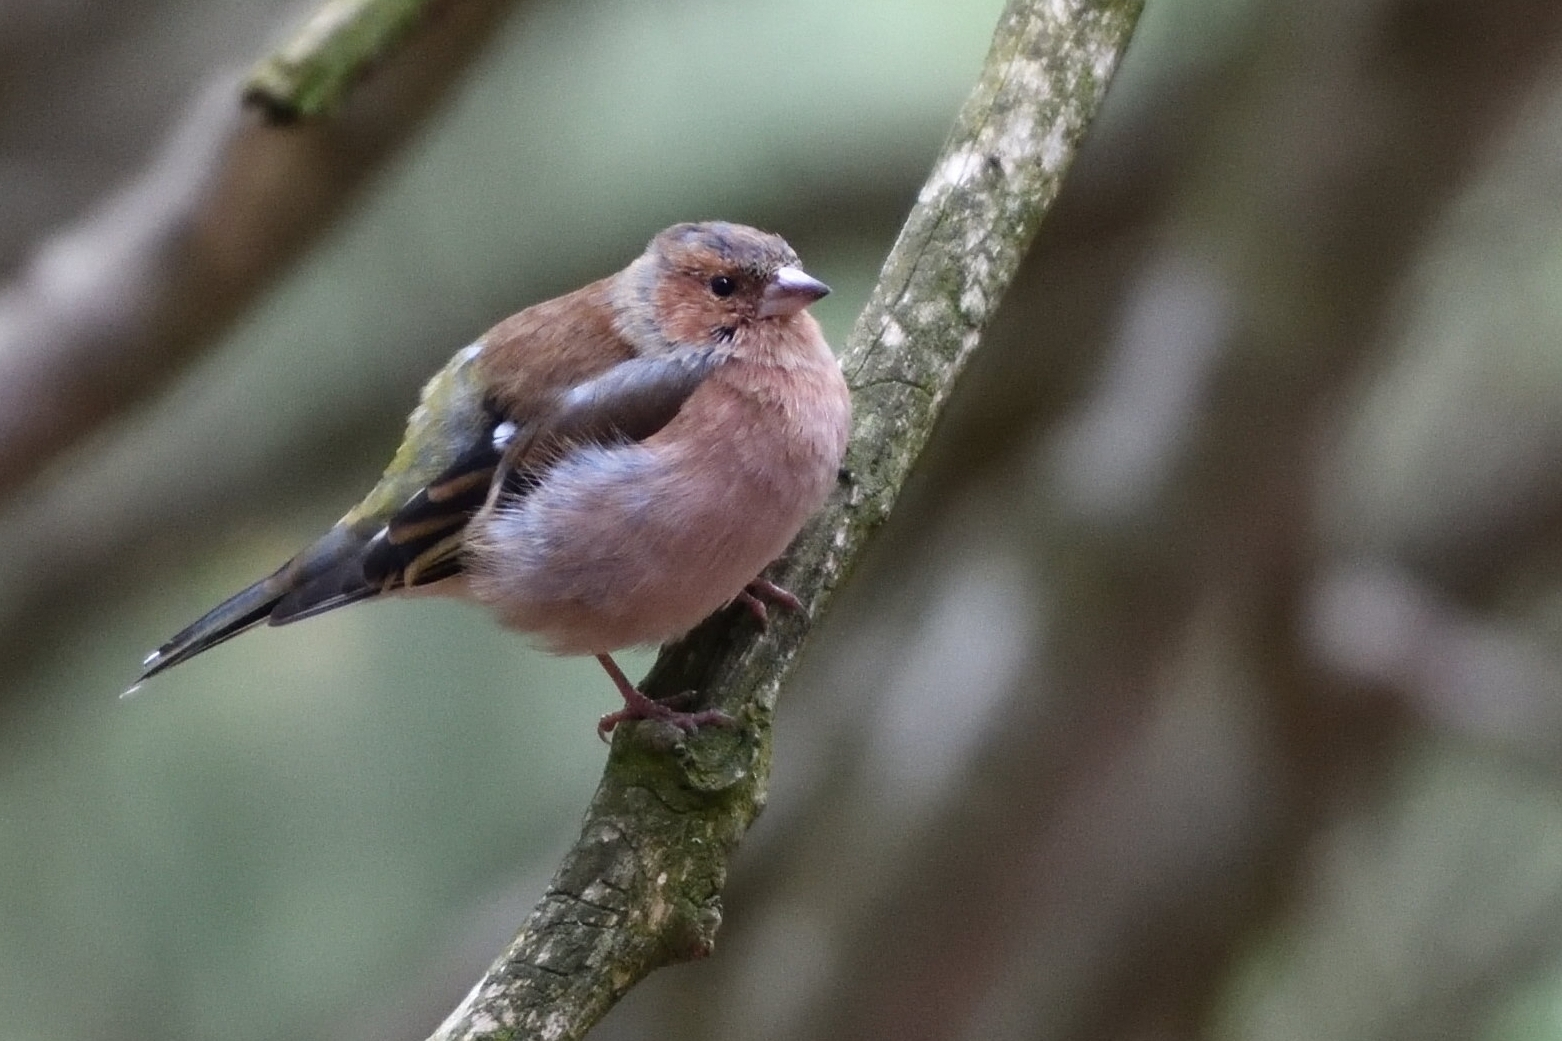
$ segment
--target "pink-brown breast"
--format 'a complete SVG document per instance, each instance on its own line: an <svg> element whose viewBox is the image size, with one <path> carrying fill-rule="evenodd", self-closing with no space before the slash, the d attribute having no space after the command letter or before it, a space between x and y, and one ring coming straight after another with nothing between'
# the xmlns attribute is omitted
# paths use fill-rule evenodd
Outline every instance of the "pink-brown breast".
<svg viewBox="0 0 1562 1041"><path fill-rule="evenodd" d="M850 425L850 398L839 368L811 317L801 314L791 323L762 331L802 338L751 342L707 378L668 426L640 445L578 448L548 472L542 487L486 520L472 539L471 592L493 606L505 624L537 635L548 649L561 653L603 653L627 646L659 643L681 634L732 598L785 548L834 487Z"/></svg>

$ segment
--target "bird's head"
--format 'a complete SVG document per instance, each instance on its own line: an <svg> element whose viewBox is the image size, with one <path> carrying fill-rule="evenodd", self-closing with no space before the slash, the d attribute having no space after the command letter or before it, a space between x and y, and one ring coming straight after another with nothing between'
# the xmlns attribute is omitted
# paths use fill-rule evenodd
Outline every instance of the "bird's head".
<svg viewBox="0 0 1562 1041"><path fill-rule="evenodd" d="M721 222L676 224L654 237L644 254L623 271L615 296L621 331L638 349L647 352L724 346L740 352L747 341L776 339L766 333L779 332L797 321L808 306L828 293L829 287L805 273L795 252L781 237L743 225Z"/></svg>

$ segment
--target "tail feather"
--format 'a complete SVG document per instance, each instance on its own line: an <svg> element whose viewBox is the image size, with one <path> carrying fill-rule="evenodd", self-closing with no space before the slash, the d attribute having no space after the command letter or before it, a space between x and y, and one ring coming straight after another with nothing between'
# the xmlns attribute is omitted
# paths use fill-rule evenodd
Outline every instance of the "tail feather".
<svg viewBox="0 0 1562 1041"><path fill-rule="evenodd" d="M144 681L262 623L278 625L312 616L377 594L381 588L367 584L363 577L363 555L368 539L346 527L340 525L268 577L235 594L171 638L143 661L140 676L127 693L135 690Z"/></svg>
<svg viewBox="0 0 1562 1041"><path fill-rule="evenodd" d="M244 632L267 619L278 600L286 593L288 567L284 566L271 576L245 589L217 606L167 641L144 660L137 685L151 677Z"/></svg>
<svg viewBox="0 0 1562 1041"><path fill-rule="evenodd" d="M381 594L380 588L360 584L347 590L330 594L321 599L295 599L293 594L286 595L273 609L269 618L269 625L280 626L304 620Z"/></svg>

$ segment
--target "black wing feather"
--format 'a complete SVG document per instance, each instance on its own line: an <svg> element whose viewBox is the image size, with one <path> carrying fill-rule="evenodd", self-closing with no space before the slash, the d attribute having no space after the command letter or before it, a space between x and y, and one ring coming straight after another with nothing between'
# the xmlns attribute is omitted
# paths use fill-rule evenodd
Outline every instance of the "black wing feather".
<svg viewBox="0 0 1562 1041"><path fill-rule="evenodd" d="M456 575L460 570L458 553L448 553L419 567L419 560L449 541L451 535L458 534L486 500L502 457L503 441L496 444L495 431L505 420L493 408L480 437L448 469L423 489L416 493L369 543L362 560L363 581L377 592L406 585L423 585ZM413 581L406 581L410 570Z"/></svg>

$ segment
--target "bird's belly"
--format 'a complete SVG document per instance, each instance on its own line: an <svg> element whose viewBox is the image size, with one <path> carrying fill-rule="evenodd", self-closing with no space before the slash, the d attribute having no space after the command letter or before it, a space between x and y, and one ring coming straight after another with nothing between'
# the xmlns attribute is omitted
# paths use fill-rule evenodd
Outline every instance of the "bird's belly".
<svg viewBox="0 0 1562 1041"><path fill-rule="evenodd" d="M683 465L669 453L627 446L579 449L549 472L541 487L475 523L469 569L472 595L491 605L508 626L536 635L547 648L558 653L603 653L627 646L656 644L682 634L737 595L789 542L826 494L832 474L808 474L777 482L774 476L705 460L703 466Z"/></svg>

